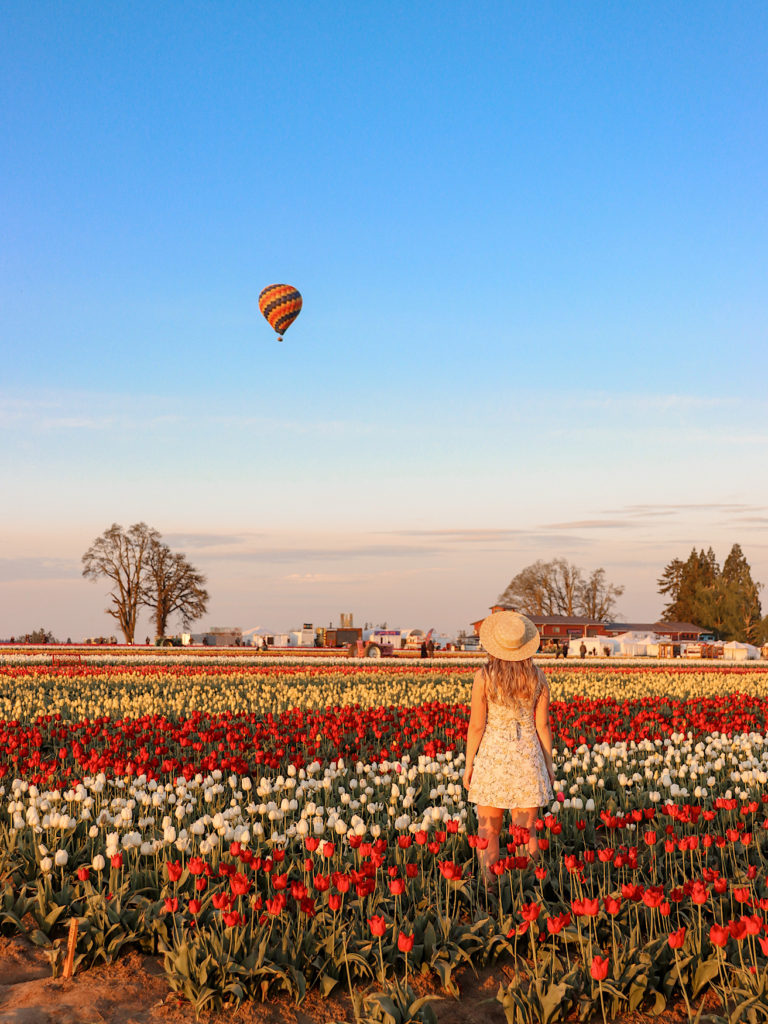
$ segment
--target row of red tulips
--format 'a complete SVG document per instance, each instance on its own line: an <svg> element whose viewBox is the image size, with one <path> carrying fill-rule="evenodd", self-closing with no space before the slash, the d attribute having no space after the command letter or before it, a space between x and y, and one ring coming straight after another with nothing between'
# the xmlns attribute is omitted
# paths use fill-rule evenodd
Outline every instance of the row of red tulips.
<svg viewBox="0 0 768 1024"><path fill-rule="evenodd" d="M396 759L406 753L420 752L430 757L461 745L466 735L468 707L434 702L416 707L363 708L352 706L327 708L324 712L295 709L276 715L237 714L207 715L197 711L178 721L158 714L112 721L109 717L65 723L59 715L44 716L31 723L12 721L0 722L0 776L19 775L38 783L59 777L71 779L101 772L112 774L193 774L218 768L242 774L268 767L303 766L316 758L327 763L340 757L367 760ZM665 739L676 733L700 736L716 731L725 735L766 731L768 699L733 693L727 697L690 700L655 698L633 701L576 699L568 702L552 701L551 712L555 741L560 749L586 744Z"/></svg>

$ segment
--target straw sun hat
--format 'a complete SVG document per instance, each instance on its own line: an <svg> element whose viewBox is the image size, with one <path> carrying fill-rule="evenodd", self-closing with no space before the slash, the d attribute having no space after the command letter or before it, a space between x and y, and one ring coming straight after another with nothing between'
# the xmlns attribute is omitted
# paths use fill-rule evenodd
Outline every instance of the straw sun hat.
<svg viewBox="0 0 768 1024"><path fill-rule="evenodd" d="M539 633L532 621L523 615L513 611L499 611L493 613L482 622L479 634L481 644L488 654L505 661L515 661L527 659L535 654L539 647L540 641Z"/></svg>

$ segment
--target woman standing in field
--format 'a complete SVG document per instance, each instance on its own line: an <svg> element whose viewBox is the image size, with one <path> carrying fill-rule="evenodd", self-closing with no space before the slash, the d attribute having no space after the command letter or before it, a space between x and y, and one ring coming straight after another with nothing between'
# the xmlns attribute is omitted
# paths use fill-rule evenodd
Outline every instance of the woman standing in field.
<svg viewBox="0 0 768 1024"><path fill-rule="evenodd" d="M505 809L512 811L512 824L529 830L528 851L536 859L539 855L534 826L539 807L552 799L554 778L552 755L552 736L549 718L549 689L543 672L533 665L532 656L538 650L540 639L536 627L527 617L511 611L500 611L486 617L480 629L480 641L488 656L487 664L474 676L466 751L466 764L463 778L469 801L477 805L478 833L489 842L479 856L487 877L491 877L490 868L499 860L499 838Z"/></svg>

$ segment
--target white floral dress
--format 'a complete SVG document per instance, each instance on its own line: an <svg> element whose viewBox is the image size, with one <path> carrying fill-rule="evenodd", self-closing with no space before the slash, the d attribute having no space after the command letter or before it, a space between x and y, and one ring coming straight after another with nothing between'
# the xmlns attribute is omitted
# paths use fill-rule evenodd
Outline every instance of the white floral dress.
<svg viewBox="0 0 768 1024"><path fill-rule="evenodd" d="M535 724L535 706L546 683L540 670L532 702L516 701L510 705L488 700L486 726L474 761L471 781L468 791L468 800L475 804L505 809L531 807L538 807L552 800L553 793Z"/></svg>

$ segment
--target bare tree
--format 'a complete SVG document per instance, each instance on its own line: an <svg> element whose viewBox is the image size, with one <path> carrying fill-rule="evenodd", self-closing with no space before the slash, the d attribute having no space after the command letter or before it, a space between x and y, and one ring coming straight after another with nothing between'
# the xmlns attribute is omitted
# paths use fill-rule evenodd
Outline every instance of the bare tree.
<svg viewBox="0 0 768 1024"><path fill-rule="evenodd" d="M126 532L120 525L114 523L95 541L82 557L83 576L94 581L103 576L112 581L113 587L110 593L111 606L104 610L117 621L127 643L133 643L142 591L142 581L148 554L153 545L159 542L159 533L142 522L132 525Z"/></svg>
<svg viewBox="0 0 768 1024"><path fill-rule="evenodd" d="M538 559L536 562L526 567L514 577L499 598L499 603L509 605L529 615L549 615L558 613L554 610L554 597L552 583L552 564Z"/></svg>
<svg viewBox="0 0 768 1024"><path fill-rule="evenodd" d="M183 554L172 552L165 543L156 542L151 545L148 553L141 591L141 604L152 609L157 636L164 636L169 617L173 614L180 614L184 628L205 613L210 595L204 587L207 579L191 565Z"/></svg>
<svg viewBox="0 0 768 1024"><path fill-rule="evenodd" d="M499 599L500 603L511 605L528 614L539 615L571 615L575 614L583 582L581 570L561 557L548 562L539 560L523 569L510 583Z"/></svg>
<svg viewBox="0 0 768 1024"><path fill-rule="evenodd" d="M600 621L615 613L615 602L625 589L609 583L602 568L597 569L585 580L581 569L561 557L548 562L539 560L523 569L513 579L499 598L499 603L510 605L529 615L540 616L562 615L567 616L580 615L594 617Z"/></svg>
<svg viewBox="0 0 768 1024"><path fill-rule="evenodd" d="M596 621L605 621L616 614L616 601L624 592L624 587L611 584L607 579L604 568L598 568L593 571L582 586L579 597L579 613Z"/></svg>
<svg viewBox="0 0 768 1024"><path fill-rule="evenodd" d="M570 616L577 614L576 610L581 598L581 594L584 586L581 569L571 564L564 558L556 558L550 563L551 569L551 587L554 597L553 603L559 610L559 614Z"/></svg>

